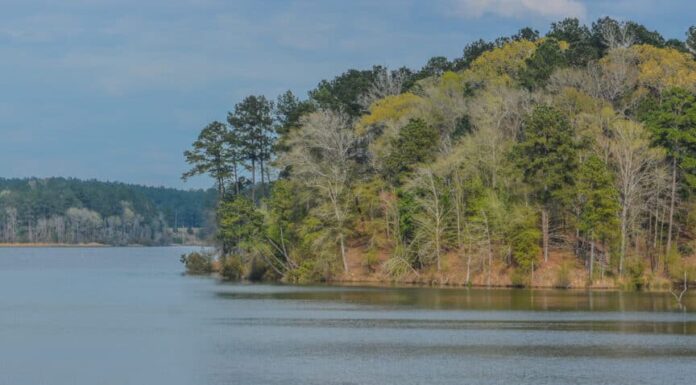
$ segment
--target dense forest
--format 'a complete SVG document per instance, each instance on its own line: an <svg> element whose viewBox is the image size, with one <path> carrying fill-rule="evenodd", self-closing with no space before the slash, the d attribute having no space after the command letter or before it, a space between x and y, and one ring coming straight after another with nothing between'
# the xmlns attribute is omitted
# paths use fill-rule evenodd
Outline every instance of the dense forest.
<svg viewBox="0 0 696 385"><path fill-rule="evenodd" d="M263 96L249 96L234 106L225 120L208 123L185 156L192 167L183 177L208 173L215 181L219 200L216 217L220 256L218 263L200 255L183 261L201 271L217 269L227 278L280 279L294 282L371 279L448 284L563 286L669 286L673 280L693 279L696 198L696 27L690 27L684 40L668 39L640 24L603 18L587 26L572 18L553 23L545 35L526 27L513 36L469 43L460 58L433 57L421 70L376 66L368 70L350 70L330 80L323 80L302 100L288 91L274 101Z"/></svg>
<svg viewBox="0 0 696 385"><path fill-rule="evenodd" d="M140 244L147 245L157 245L182 242L204 237L206 231L208 219L217 199L214 190L196 190L186 191L160 187L149 187L119 183L59 178L42 179L32 178L28 179L0 179L0 243L98 243L114 245Z"/></svg>

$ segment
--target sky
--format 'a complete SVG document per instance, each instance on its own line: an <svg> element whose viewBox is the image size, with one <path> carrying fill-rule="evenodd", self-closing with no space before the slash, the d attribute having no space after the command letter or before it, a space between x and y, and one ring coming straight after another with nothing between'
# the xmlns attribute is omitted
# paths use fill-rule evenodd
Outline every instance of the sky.
<svg viewBox="0 0 696 385"><path fill-rule="evenodd" d="M203 127L212 120L224 120L228 111L247 94L263 94L272 99L288 89L303 97L322 79L330 79L350 68L369 68L375 64L420 68L431 56L459 57L465 44L480 38L489 39L511 34L528 25L545 33L550 23L571 15L588 24L602 16L639 22L669 38L683 39L685 32L695 21L696 2L685 0L382 0L271 1L247 0L0 0L0 177L74 177L183 188L207 188L212 182L203 176L184 183L179 177L188 168L182 155Z"/></svg>

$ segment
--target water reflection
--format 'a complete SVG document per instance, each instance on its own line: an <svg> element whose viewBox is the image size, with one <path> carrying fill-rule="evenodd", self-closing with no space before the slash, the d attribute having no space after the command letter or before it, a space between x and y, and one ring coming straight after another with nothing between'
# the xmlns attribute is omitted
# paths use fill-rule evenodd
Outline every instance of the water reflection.
<svg viewBox="0 0 696 385"><path fill-rule="evenodd" d="M696 374L696 304L691 296L685 302L690 311L679 312L668 293L634 293L534 290L506 290L248 285L223 284L208 278L181 276L180 249L111 248L107 249L0 249L0 363L0 385L31 384L163 384L172 385L265 384L367 385L470 384L549 384L692 384Z"/></svg>
<svg viewBox="0 0 696 385"><path fill-rule="evenodd" d="M246 299L261 300L267 299L284 300L338 302L387 307L406 307L423 309L448 310L576 311L624 312L639 311L659 312L670 311L681 311L670 294L662 292L644 292L553 290L494 289L408 288L338 287L312 286L303 286L231 285L218 290L217 295L223 298L242 300ZM696 311L696 296L687 296L684 300L687 311Z"/></svg>

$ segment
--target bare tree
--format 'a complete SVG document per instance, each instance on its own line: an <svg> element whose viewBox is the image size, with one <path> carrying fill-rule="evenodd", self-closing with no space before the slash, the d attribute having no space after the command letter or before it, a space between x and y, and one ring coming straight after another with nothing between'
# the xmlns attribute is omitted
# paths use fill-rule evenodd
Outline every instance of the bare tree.
<svg viewBox="0 0 696 385"><path fill-rule="evenodd" d="M663 158L663 154L658 150L651 147L650 135L640 124L625 120L618 120L613 125L611 133L612 137L608 146L611 157L612 163L616 169L617 181L620 198L621 211L620 215L621 227L621 238L619 268L619 274L623 273L624 262L626 255L628 233L640 212L641 206L647 199L649 183L653 175L652 171L660 162Z"/></svg>
<svg viewBox="0 0 696 385"><path fill-rule="evenodd" d="M693 54L696 55L696 26L691 26L688 30L686 34L687 35L686 42L687 49Z"/></svg>
<svg viewBox="0 0 696 385"><path fill-rule="evenodd" d="M397 95L401 93L409 74L403 69L391 71L386 67L379 67L374 76L374 78L370 87L365 93L358 98L358 103L367 111L373 103L388 96Z"/></svg>
<svg viewBox="0 0 696 385"><path fill-rule="evenodd" d="M445 245L445 240L447 228L446 223L447 208L444 201L443 192L432 169L428 168L422 168L417 171L416 177L411 181L410 187L421 194L416 201L421 210L415 218L418 225L417 241L419 246L419 254L426 260L434 259L437 267L437 271L441 271L441 258L443 249Z"/></svg>
<svg viewBox="0 0 696 385"><path fill-rule="evenodd" d="M634 33L630 22L618 21L610 20L600 25L600 31L603 43L610 49L619 48L627 48L636 43L637 39Z"/></svg>
<svg viewBox="0 0 696 385"><path fill-rule="evenodd" d="M357 139L350 124L350 119L345 115L327 110L320 110L303 118L301 128L295 131L288 141L291 150L280 159L279 163L290 168L293 176L318 192L321 198L327 202L330 209L331 220L338 239L344 271L348 272L349 268L346 254L345 235L345 230L348 213L346 205L355 164L354 159Z"/></svg>

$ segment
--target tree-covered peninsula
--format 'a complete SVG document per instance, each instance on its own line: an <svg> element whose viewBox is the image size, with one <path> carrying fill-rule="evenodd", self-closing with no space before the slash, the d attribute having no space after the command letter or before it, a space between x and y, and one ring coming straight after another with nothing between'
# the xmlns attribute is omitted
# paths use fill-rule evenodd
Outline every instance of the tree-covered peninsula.
<svg viewBox="0 0 696 385"><path fill-rule="evenodd" d="M183 259L198 272L216 269L227 278L272 279L293 282L330 281L394 281L438 284L585 287L667 287L675 280L694 276L696 216L696 27L688 29L685 40L668 40L643 25L603 18L586 27L573 18L553 23L544 37L528 27L509 37L467 44L460 58L433 57L421 70L376 66L369 70L350 70L330 80L322 80L304 100L288 92L275 99L250 95L234 106L225 119L207 124L185 157L192 167L183 177L209 173L215 182L219 200L216 215L219 261L198 255Z"/></svg>

